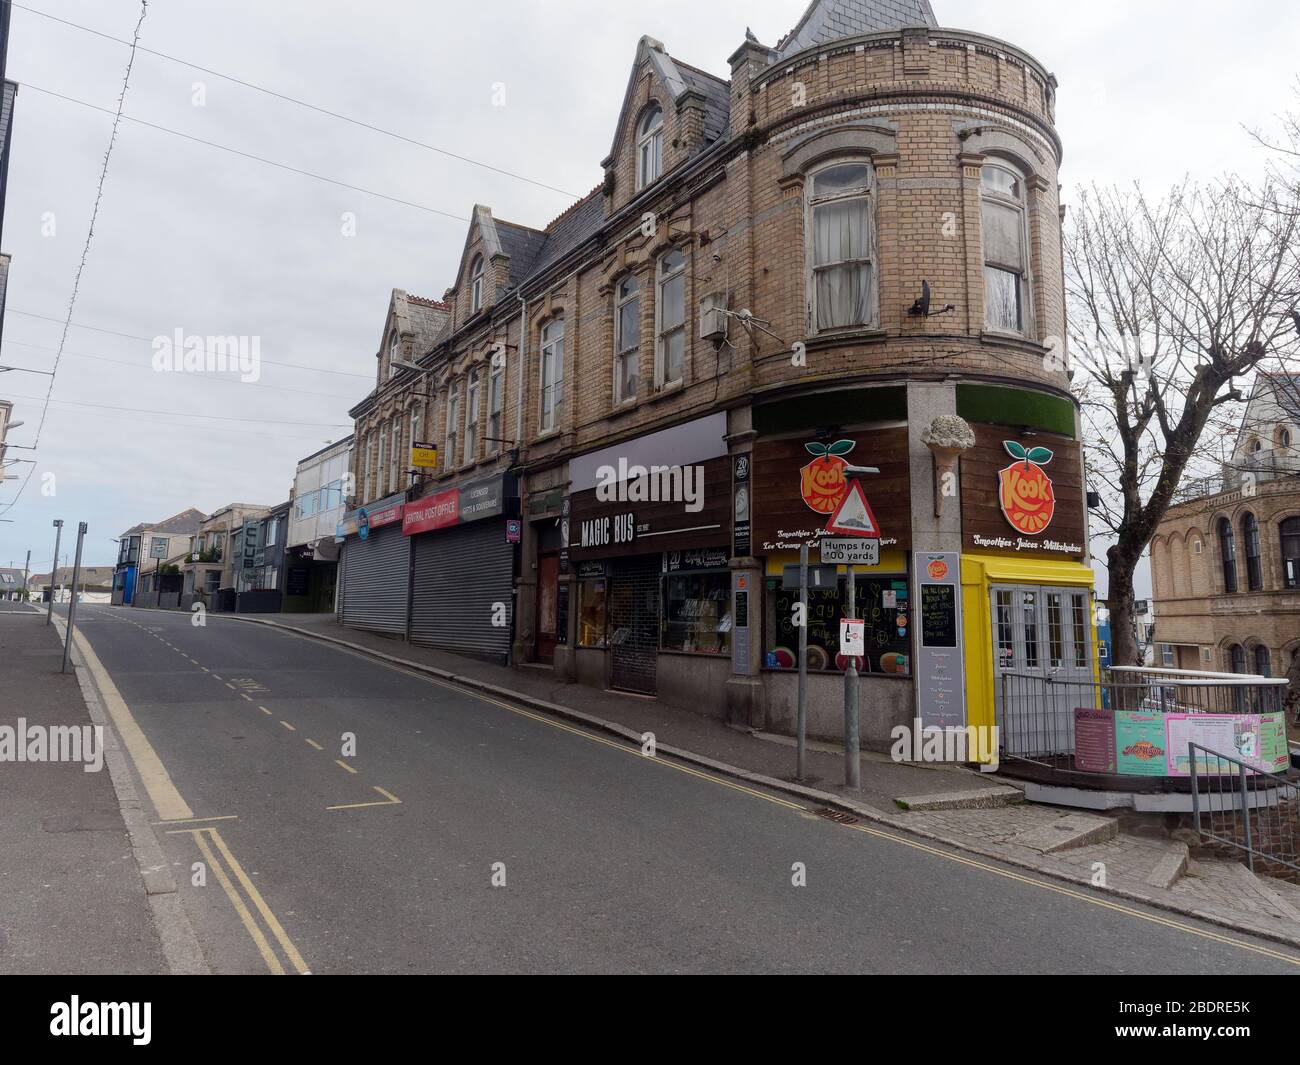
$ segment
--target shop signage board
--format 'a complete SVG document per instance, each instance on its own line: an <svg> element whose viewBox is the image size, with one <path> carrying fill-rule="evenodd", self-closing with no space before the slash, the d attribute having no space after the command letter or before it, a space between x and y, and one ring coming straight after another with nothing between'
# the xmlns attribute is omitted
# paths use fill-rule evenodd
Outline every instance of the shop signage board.
<svg viewBox="0 0 1300 1065"><path fill-rule="evenodd" d="M420 500L406 505L402 520L404 533L409 536L457 526L488 518L501 516L506 510L510 500L509 485L505 477L498 476L442 490Z"/></svg>
<svg viewBox="0 0 1300 1065"><path fill-rule="evenodd" d="M735 456L733 467L733 556L740 558L748 557L753 554L752 537L752 455L747 453Z"/></svg>
<svg viewBox="0 0 1300 1065"><path fill-rule="evenodd" d="M168 557L170 541L169 538L161 538L154 536L151 542L150 558L164 560Z"/></svg>
<svg viewBox="0 0 1300 1065"><path fill-rule="evenodd" d="M969 552L1053 557L1060 559L1082 559L1086 542L1086 521L1080 443L1068 437L1045 432L1019 436L1004 426L975 425L976 445L961 458L962 549Z"/></svg>
<svg viewBox="0 0 1300 1065"><path fill-rule="evenodd" d="M517 519L512 519L506 523L506 542L512 544L519 544L522 540L522 522Z"/></svg>
<svg viewBox="0 0 1300 1065"><path fill-rule="evenodd" d="M1164 776L1166 771L1167 753L1167 742L1163 715L1128 711L1116 711L1115 716L1116 765L1120 774L1142 776Z"/></svg>
<svg viewBox="0 0 1300 1065"><path fill-rule="evenodd" d="M750 658L751 638L750 579L745 573L737 572L732 577L733 600L735 609L732 632L732 674L738 676L751 676Z"/></svg>
<svg viewBox="0 0 1300 1065"><path fill-rule="evenodd" d="M702 548L680 551L664 552L664 573L686 572L713 569L724 569L729 567L730 559L728 551L724 548Z"/></svg>
<svg viewBox="0 0 1300 1065"><path fill-rule="evenodd" d="M966 720L960 573L960 553L918 553L916 560L917 593L915 607L918 616L914 674L916 679L917 715L923 729L965 728Z"/></svg>
<svg viewBox="0 0 1300 1065"><path fill-rule="evenodd" d="M838 535L827 529L828 522L845 502L852 482L847 471L852 464L869 465L881 470L870 478L871 510L882 548L910 549L911 545L911 496L907 428L893 426L850 431L823 439L812 439L806 434L757 441L754 447L752 473L753 551L761 556L796 551L805 543L816 550L822 539ZM861 536L863 528L848 528L845 535Z"/></svg>
<svg viewBox="0 0 1300 1065"><path fill-rule="evenodd" d="M1116 772L1116 729L1114 716L1110 710L1091 708L1076 708L1074 712L1075 726L1075 768L1084 772L1112 774Z"/></svg>
<svg viewBox="0 0 1300 1065"><path fill-rule="evenodd" d="M439 465L439 456L437 444L428 442L413 442L411 449L411 459L410 463L413 468L425 470L436 470Z"/></svg>

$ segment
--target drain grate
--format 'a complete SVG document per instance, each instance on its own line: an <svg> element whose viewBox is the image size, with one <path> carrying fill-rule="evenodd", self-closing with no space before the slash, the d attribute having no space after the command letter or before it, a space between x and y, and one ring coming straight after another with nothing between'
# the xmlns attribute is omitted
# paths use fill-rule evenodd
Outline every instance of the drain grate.
<svg viewBox="0 0 1300 1065"><path fill-rule="evenodd" d="M859 818L847 813L827 808L823 808L817 811L817 816L844 825L855 825L859 823Z"/></svg>

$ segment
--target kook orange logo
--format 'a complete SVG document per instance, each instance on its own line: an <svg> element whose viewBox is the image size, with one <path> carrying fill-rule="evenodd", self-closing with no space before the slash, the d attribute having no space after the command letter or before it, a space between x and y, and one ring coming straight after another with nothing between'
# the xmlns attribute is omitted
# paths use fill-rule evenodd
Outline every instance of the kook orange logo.
<svg viewBox="0 0 1300 1065"><path fill-rule="evenodd" d="M1017 462L1000 472L1000 505L1005 518L1016 530L1030 536L1041 535L1050 525L1054 516L1056 502L1053 484L1043 469L1054 459L1054 453L1046 448L1036 447L1027 451L1022 445L1013 441L1004 441L1004 448Z"/></svg>
<svg viewBox="0 0 1300 1065"><path fill-rule="evenodd" d="M815 512L828 515L834 514L843 502L848 492L847 463L844 457L851 453L856 447L855 441L842 440L828 446L818 442L805 444L806 449L816 459L801 470L801 494L806 505Z"/></svg>
<svg viewBox="0 0 1300 1065"><path fill-rule="evenodd" d="M931 579L935 581L941 581L947 577L949 572L949 566L942 560L932 560L926 568Z"/></svg>

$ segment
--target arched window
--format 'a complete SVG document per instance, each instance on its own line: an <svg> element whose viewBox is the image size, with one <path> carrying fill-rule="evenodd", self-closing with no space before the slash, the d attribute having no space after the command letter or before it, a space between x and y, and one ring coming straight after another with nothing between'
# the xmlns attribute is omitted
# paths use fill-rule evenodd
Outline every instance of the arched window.
<svg viewBox="0 0 1300 1065"><path fill-rule="evenodd" d="M484 296L484 261L482 256L476 256L471 267L471 313L477 313L482 309Z"/></svg>
<svg viewBox="0 0 1300 1065"><path fill-rule="evenodd" d="M1237 644L1229 648L1229 667L1231 673L1238 674L1246 674L1246 652L1244 646Z"/></svg>
<svg viewBox="0 0 1300 1065"><path fill-rule="evenodd" d="M561 423L562 406L564 395L564 365L565 323L563 318L557 318L546 324L541 334L541 361L540 366L541 378L540 429L544 432L556 429Z"/></svg>
<svg viewBox="0 0 1300 1065"><path fill-rule="evenodd" d="M1278 428L1276 438L1278 450L1285 452L1289 450L1291 446L1293 438L1290 429L1284 426Z"/></svg>
<svg viewBox="0 0 1300 1065"><path fill-rule="evenodd" d="M658 389L682 382L686 341L685 316L685 257L679 249L674 248L660 258L657 269L658 281L656 308L656 351L655 384Z"/></svg>
<svg viewBox="0 0 1300 1065"><path fill-rule="evenodd" d="M398 355L399 336L398 331L394 330L389 334L388 347L389 378L395 376L398 371L397 367L393 365Z"/></svg>
<svg viewBox="0 0 1300 1065"><path fill-rule="evenodd" d="M1026 221L1025 183L1022 176L1004 164L988 164L981 168L981 198L986 316L986 327L995 331L1023 333L1029 330L1029 298L1028 239Z"/></svg>
<svg viewBox="0 0 1300 1065"><path fill-rule="evenodd" d="M810 245L810 270L809 299L812 323L817 331L874 325L876 306L874 255L875 242L872 203L873 170L867 163L854 162L835 165L817 172L811 176L811 192L808 198Z"/></svg>
<svg viewBox="0 0 1300 1065"><path fill-rule="evenodd" d="M1290 589L1300 587L1300 517L1291 517L1280 523L1282 570L1285 586Z"/></svg>
<svg viewBox="0 0 1300 1065"><path fill-rule="evenodd" d="M641 287L639 279L634 275L627 275L619 284L616 291L614 378L613 393L615 405L636 399L639 387L640 337L641 315Z"/></svg>
<svg viewBox="0 0 1300 1065"><path fill-rule="evenodd" d="M1228 518L1222 518L1219 524L1219 534L1221 549L1224 584L1224 592L1234 594L1237 590L1237 576L1235 538L1232 525Z"/></svg>
<svg viewBox="0 0 1300 1065"><path fill-rule="evenodd" d="M1256 675L1265 678L1271 677L1271 662L1270 653L1267 647L1261 644L1256 647L1254 653Z"/></svg>
<svg viewBox="0 0 1300 1065"><path fill-rule="evenodd" d="M1260 541L1258 521L1252 513L1246 513L1243 518L1243 531L1249 590L1256 591L1261 590L1263 586Z"/></svg>
<svg viewBox="0 0 1300 1065"><path fill-rule="evenodd" d="M637 190L639 191L655 181L663 174L663 113L658 104L653 104L647 109L638 126L637 155Z"/></svg>

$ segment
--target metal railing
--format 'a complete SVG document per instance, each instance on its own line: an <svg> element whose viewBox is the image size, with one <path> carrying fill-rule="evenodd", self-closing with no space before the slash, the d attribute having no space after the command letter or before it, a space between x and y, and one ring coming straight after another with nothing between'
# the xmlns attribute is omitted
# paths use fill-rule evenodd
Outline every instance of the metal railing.
<svg viewBox="0 0 1300 1065"><path fill-rule="evenodd" d="M1138 667L1115 667L1094 678L1074 678L1038 673L1008 671L1000 675L998 718L1003 757L1081 772L1075 761L1075 709L1095 709L1160 714L1270 714L1283 712L1287 686L1286 679Z"/></svg>
<svg viewBox="0 0 1300 1065"><path fill-rule="evenodd" d="M1261 772L1237 758L1214 751L1193 742L1188 746L1195 831L1199 836L1231 851L1245 853L1248 867L1254 873L1256 857L1283 870L1300 874L1300 835L1297 819L1297 790L1285 777Z"/></svg>

